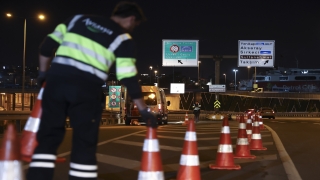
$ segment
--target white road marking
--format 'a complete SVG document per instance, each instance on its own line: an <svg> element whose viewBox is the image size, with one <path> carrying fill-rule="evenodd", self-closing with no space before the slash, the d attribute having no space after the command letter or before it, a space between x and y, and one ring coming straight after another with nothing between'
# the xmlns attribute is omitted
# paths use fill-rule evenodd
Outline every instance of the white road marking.
<svg viewBox="0 0 320 180"><path fill-rule="evenodd" d="M131 169L139 170L140 166L140 162L138 161L123 158L101 154L97 154L97 158L98 162L104 163L126 168ZM138 142L119 140L129 136L145 136L145 134L139 134L147 130L143 130L133 133L129 134L98 143L98 146L112 142L116 143L129 145L143 147L143 142ZM235 163L243 163L257 161L272 160L276 160L277 154L273 155L269 155L257 157L256 160L243 160L235 159ZM200 127L195 129L201 131L196 134L222 134L219 132L211 132L214 131L220 131L222 127L215 127L209 128L211 127L200 128ZM158 132L165 132L178 133L177 129L178 130L188 130L185 126L175 128L164 126L159 126ZM165 150L181 152L183 148L181 147L177 147L160 145L160 149ZM180 165L178 164L173 164L163 165L165 171L172 171L172 167L177 167L175 168L177 171ZM205 146L203 147L198 147L198 150L216 150L219 146ZM212 138L198 138L198 140L219 140L221 137L214 137ZM206 167L213 162L202 162L199 167ZM62 153L57 156L62 157L69 155L72 151L67 151L69 152ZM273 142L263 142L263 146L269 145L273 145ZM157 135L158 138L168 138L172 139L173 137ZM230 133L236 133L235 129L239 127L232 127L228 126L235 131ZM29 165L27 164L23 166L23 169L28 169ZM271 136L271 134L265 134L261 136L263 137ZM232 139L237 138L237 136L231 136ZM184 140L184 138L174 138L180 140ZM236 145L232 145L233 148L236 148ZM185 134L185 131L183 132L178 132Z"/></svg>
<svg viewBox="0 0 320 180"><path fill-rule="evenodd" d="M124 141L126 140L118 140L113 142L114 143L123 144L128 145L137 146L142 148L144 143L142 142ZM159 145L160 149L166 150L177 151L182 151L182 147L177 147L169 146Z"/></svg>
<svg viewBox="0 0 320 180"><path fill-rule="evenodd" d="M110 139L106 141L99 142L97 145L98 146L114 141L119 140L117 139L121 139L125 137L131 136L135 134L142 133L140 132L144 132L147 130L141 130L143 131L138 131L134 133L129 134L117 137L117 138ZM63 157L68 155L72 152L71 151L67 151L69 152L62 153L56 156L60 157Z"/></svg>
<svg viewBox="0 0 320 180"><path fill-rule="evenodd" d="M143 142L137 142L121 140L117 140L117 141L112 142L115 143L128 145L141 147L142 149L143 145ZM178 151L182 151L182 149L183 148L179 147L168 146L161 145L159 146L161 150L165 150ZM210 149L214 150L218 148L218 146L206 146L202 147L198 147L199 152L201 150L210 150ZM264 142L261 144L266 145L273 145L273 142ZM234 149L236 146L236 145L232 145Z"/></svg>
<svg viewBox="0 0 320 180"><path fill-rule="evenodd" d="M157 135L158 139L162 139L160 138L167 139L173 139L180 140L184 140L184 137L175 137L169 136ZM221 138L219 137L211 137L209 138L197 138L198 141L203 140L218 140ZM272 135L270 134L267 134L263 135L260 136L264 137L268 137ZM143 134L134 134L134 136L146 136ZM235 136L231 136L230 135L231 139L235 139L239 137Z"/></svg>
<svg viewBox="0 0 320 180"><path fill-rule="evenodd" d="M285 170L287 174L289 180L300 180L302 179L293 162L285 149L285 148L282 143L279 137L275 131L271 128L269 126L265 125L265 126L272 134L273 138L275 142L275 144L279 153L280 159L281 159Z"/></svg>
<svg viewBox="0 0 320 180"><path fill-rule="evenodd" d="M167 130L169 131L163 130L165 131L161 130L156 132L159 132L157 133L167 132L172 133L185 134L185 132L175 131L171 131ZM208 132L198 132L197 130L197 134L221 134L221 132L210 132L212 131ZM233 133L238 133L236 132L230 132Z"/></svg>
<svg viewBox="0 0 320 180"><path fill-rule="evenodd" d="M147 130L141 130L143 131L138 131L134 133L129 134L115 138L105 141L98 143L97 146L99 146L110 142L115 141L119 139L123 139L122 138L130 136L138 133L144 132ZM63 157L68 155L72 152L71 151L67 151L67 152L56 155L59 157ZM24 171L25 170L29 168L29 164L27 164L23 166Z"/></svg>
<svg viewBox="0 0 320 180"><path fill-rule="evenodd" d="M97 152L96 157L97 155L97 161L101 163L109 164L111 165L129 169L139 171L140 169L141 162L139 161L127 159L119 157L111 156L103 154L98 154ZM244 163L261 161L272 160L276 160L278 155L274 154L270 154L272 155L258 156L257 155L256 159L235 159L235 163L239 164ZM178 171L180 167L180 163L177 163L173 164L164 164L163 167L163 171L167 171L170 172L174 171ZM201 162L199 166L201 168L206 168L213 161L208 161L204 162Z"/></svg>

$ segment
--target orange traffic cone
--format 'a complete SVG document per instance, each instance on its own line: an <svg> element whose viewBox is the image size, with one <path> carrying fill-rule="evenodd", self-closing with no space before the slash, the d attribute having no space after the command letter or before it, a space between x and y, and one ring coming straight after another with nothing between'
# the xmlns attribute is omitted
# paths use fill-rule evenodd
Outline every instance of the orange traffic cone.
<svg viewBox="0 0 320 180"><path fill-rule="evenodd" d="M201 178L200 170L199 165L199 161L197 145L197 140L196 136L194 120L190 119L187 131L185 135L185 140L182 153L180 160L180 166L177 177L177 180L200 180Z"/></svg>
<svg viewBox="0 0 320 180"><path fill-rule="evenodd" d="M262 142L261 137L259 124L258 115L256 115L254 120L252 134L252 138L250 144L250 149L253 150L267 150L267 148L262 146Z"/></svg>
<svg viewBox="0 0 320 180"><path fill-rule="evenodd" d="M236 121L239 122L240 120L240 115L238 113L236 116Z"/></svg>
<svg viewBox="0 0 320 180"><path fill-rule="evenodd" d="M154 128L148 127L147 130L146 137L144 141L143 152L141 162L141 166L138 177L138 180L151 180L149 179L156 180L164 180L164 175L162 167L162 163L160 153L159 144L156 133L156 128Z"/></svg>
<svg viewBox="0 0 320 180"><path fill-rule="evenodd" d="M237 143L235 153L234 158L243 158L254 159L257 157L255 156L250 154L250 149L248 140L247 135L246 129L246 125L243 114L242 116L241 114L240 119L238 133Z"/></svg>
<svg viewBox="0 0 320 180"><path fill-rule="evenodd" d="M248 116L245 112L244 117L244 123L247 123Z"/></svg>
<svg viewBox="0 0 320 180"><path fill-rule="evenodd" d="M24 174L22 168L22 162L20 162L21 158L20 155L19 146L20 146L17 133L15 128L13 124L9 124L3 138L2 144L0 152L0 180L23 180Z"/></svg>
<svg viewBox="0 0 320 180"><path fill-rule="evenodd" d="M258 116L259 120L259 124L260 130L263 130L265 127L264 126L262 117L260 113L259 114L259 118Z"/></svg>
<svg viewBox="0 0 320 180"><path fill-rule="evenodd" d="M247 124L246 125L246 129L248 141L250 143L251 142L252 134L252 121L251 117L253 116L249 116L246 122Z"/></svg>
<svg viewBox="0 0 320 180"><path fill-rule="evenodd" d="M216 163L217 164L209 164L209 168L214 169L222 169L233 170L231 169L238 170L242 168L238 165L235 165L234 162L233 149L231 141L230 133L230 129L227 116L225 117L223 121L221 132L219 145L217 150Z"/></svg>
<svg viewBox="0 0 320 180"><path fill-rule="evenodd" d="M186 111L185 119L184 123L181 125L187 125L189 122L188 113Z"/></svg>
<svg viewBox="0 0 320 180"><path fill-rule="evenodd" d="M44 90L45 84L45 82L39 92L37 99L35 103L34 108L31 113L30 117L29 117L22 133L20 144L21 144L20 149L21 157L23 161L27 162L31 162L32 156L36 147L38 143L36 139L36 132L37 134L39 128L42 111L41 105L42 101L42 95ZM57 162L64 162L66 158L57 157L56 163Z"/></svg>

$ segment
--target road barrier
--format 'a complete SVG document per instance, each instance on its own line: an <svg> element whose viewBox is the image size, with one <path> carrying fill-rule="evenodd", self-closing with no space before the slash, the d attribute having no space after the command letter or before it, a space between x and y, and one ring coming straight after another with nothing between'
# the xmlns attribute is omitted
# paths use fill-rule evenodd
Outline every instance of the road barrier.
<svg viewBox="0 0 320 180"><path fill-rule="evenodd" d="M29 117L30 117L31 111L2 111L0 114L0 136L4 131L9 123L13 123L18 133L22 132ZM120 116L121 115L117 112L110 112L104 111L102 114L101 122L100 126L105 126L117 124L121 123ZM65 127L67 128L71 128L71 125L69 120L67 117Z"/></svg>

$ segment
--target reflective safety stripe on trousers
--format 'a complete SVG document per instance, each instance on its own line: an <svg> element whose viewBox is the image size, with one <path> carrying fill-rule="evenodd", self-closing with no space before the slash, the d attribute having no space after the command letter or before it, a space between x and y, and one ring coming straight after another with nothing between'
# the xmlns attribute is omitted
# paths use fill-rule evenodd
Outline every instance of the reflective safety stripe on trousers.
<svg viewBox="0 0 320 180"><path fill-rule="evenodd" d="M32 157L32 161L29 165L29 167L42 168L53 168L55 167L55 163L54 162L56 159L56 155L50 154L34 154Z"/></svg>
<svg viewBox="0 0 320 180"><path fill-rule="evenodd" d="M72 176L84 178L96 178L97 176L97 165L80 164L71 162L70 164L70 168L69 175Z"/></svg>

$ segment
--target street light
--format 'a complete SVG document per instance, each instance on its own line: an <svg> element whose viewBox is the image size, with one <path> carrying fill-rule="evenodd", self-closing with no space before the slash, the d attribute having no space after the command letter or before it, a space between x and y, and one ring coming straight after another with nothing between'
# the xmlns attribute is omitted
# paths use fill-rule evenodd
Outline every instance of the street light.
<svg viewBox="0 0 320 180"><path fill-rule="evenodd" d="M150 66L149 68L150 72L149 77L150 75L150 84L151 82L151 78L152 74L151 76L152 68L154 67Z"/></svg>
<svg viewBox="0 0 320 180"><path fill-rule="evenodd" d="M234 69L233 70L235 73L235 85L234 83L235 91L236 91L237 82L236 79L236 72L239 70Z"/></svg>
<svg viewBox="0 0 320 180"><path fill-rule="evenodd" d="M198 61L198 84L201 89L200 82L200 77L199 70L201 61Z"/></svg>
<svg viewBox="0 0 320 180"><path fill-rule="evenodd" d="M225 86L226 84L226 74L223 74L225 79Z"/></svg>
<svg viewBox="0 0 320 180"><path fill-rule="evenodd" d="M155 84L157 82L156 79L157 70L154 71L155 75Z"/></svg>
<svg viewBox="0 0 320 180"><path fill-rule="evenodd" d="M248 66L247 69L248 67L248 81L250 77L249 75L250 73L250 68L252 67Z"/></svg>
<svg viewBox="0 0 320 180"><path fill-rule="evenodd" d="M22 102L21 100L22 104L21 109L23 112L24 108L24 99L25 83L25 60L26 56L25 58L26 50L26 20L27 18L20 17L18 16L13 16L16 17L24 19L24 40L23 53L23 57L22 74L22 98L21 96ZM44 20L45 18L45 16L41 14L37 17L41 20ZM11 13L7 13L6 16L10 18L13 17Z"/></svg>

